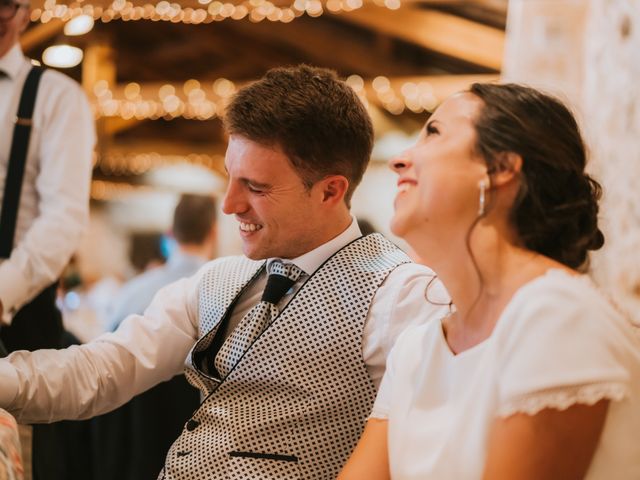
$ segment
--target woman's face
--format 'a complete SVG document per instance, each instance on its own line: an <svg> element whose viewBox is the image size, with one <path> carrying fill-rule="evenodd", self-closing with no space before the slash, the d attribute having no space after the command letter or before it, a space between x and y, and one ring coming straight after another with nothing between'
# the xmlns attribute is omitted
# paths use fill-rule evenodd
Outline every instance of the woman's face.
<svg viewBox="0 0 640 480"><path fill-rule="evenodd" d="M488 183L487 168L483 159L474 152L476 137L473 121L482 106L482 100L469 93L460 93L445 100L429 119L416 144L390 162L390 166L398 175L398 192L394 202L395 212L391 225L393 233L403 238L421 255L428 249L452 246L459 239L463 240L477 215L480 195L479 182L483 180Z"/></svg>

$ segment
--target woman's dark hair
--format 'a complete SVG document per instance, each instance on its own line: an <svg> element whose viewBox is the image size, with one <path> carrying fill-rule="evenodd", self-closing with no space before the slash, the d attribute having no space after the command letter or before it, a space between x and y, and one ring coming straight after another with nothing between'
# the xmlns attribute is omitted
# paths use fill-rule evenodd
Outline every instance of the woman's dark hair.
<svg viewBox="0 0 640 480"><path fill-rule="evenodd" d="M504 152L512 152L522 156L521 186L511 213L511 219L524 246L573 268L582 267L588 258L588 251L598 249L604 244L604 237L597 224L598 201L601 196L601 186L585 172L586 149L575 119L567 107L559 100L529 87L515 84L488 84L474 83L469 90L485 103L474 121L477 135L476 149L485 159L489 173L500 170Z"/></svg>

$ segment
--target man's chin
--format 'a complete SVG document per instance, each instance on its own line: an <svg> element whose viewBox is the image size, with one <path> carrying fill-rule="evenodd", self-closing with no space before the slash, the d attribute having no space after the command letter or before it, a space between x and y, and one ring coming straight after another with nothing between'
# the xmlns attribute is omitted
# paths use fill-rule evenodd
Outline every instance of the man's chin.
<svg viewBox="0 0 640 480"><path fill-rule="evenodd" d="M245 257L249 258L249 259L258 261L263 260L269 258L268 253L260 249L248 244L245 242L243 242L242 250Z"/></svg>

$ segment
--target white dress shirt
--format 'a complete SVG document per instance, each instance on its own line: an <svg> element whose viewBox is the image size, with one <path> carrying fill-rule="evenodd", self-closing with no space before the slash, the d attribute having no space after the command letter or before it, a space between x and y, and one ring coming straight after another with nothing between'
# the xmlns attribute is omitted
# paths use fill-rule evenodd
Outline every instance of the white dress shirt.
<svg viewBox="0 0 640 480"><path fill-rule="evenodd" d="M6 408L22 422L51 421L66 418L88 418L115 408L137 394L181 372L187 355L198 338L198 286L204 270L215 267L215 260L206 265L193 277L176 282L160 290L143 316L132 315L123 322L116 332L103 335L91 343L58 351L17 352L0 361L0 408ZM406 326L440 318L446 308L425 301L425 290L434 273L426 267L415 264L406 264L398 267L390 274L375 294L366 322L363 340L363 359L374 382L378 385L384 372L386 358L397 336ZM347 230L332 240L293 261L299 268L311 273L335 252L361 235L356 222L352 221ZM246 290L234 309L231 321L234 325L260 298L266 278L261 278ZM430 298L446 295L439 283L428 293Z"/></svg>
<svg viewBox="0 0 640 480"><path fill-rule="evenodd" d="M88 204L93 148L96 140L93 114L84 93L76 82L59 72L47 70L41 78L33 116L33 123L20 200L13 250L9 259L0 260L0 297L5 313L3 320L9 324L13 312L29 301L44 288L56 280L76 248L88 218ZM0 60L0 68L7 76L0 76L0 206L2 200L16 113L24 82L31 66L17 43Z"/></svg>

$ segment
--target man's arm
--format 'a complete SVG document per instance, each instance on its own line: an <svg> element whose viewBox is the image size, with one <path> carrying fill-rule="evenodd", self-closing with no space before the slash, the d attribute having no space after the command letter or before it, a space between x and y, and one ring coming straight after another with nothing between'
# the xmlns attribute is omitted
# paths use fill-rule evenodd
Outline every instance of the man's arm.
<svg viewBox="0 0 640 480"><path fill-rule="evenodd" d="M48 422L64 419L88 418L114 409L134 396L162 381L168 380L181 371L186 357L198 335L197 310L197 288L201 273L187 279L183 279L160 290L143 316L130 316L116 332L106 334L87 344L62 350L19 351L0 361L0 408L5 408L21 422Z"/></svg>
<svg viewBox="0 0 640 480"><path fill-rule="evenodd" d="M35 187L38 194L38 216L19 243L15 245L10 258L0 263L0 298L5 314L21 307L57 278L77 246L88 219L88 206L89 190L92 167L92 154L95 141L94 119L86 98L78 85L70 80L50 77L54 72L45 72L38 97L40 124L38 134L39 144L32 142L30 149L37 149L39 171ZM4 315L5 323L10 321L10 316Z"/></svg>

